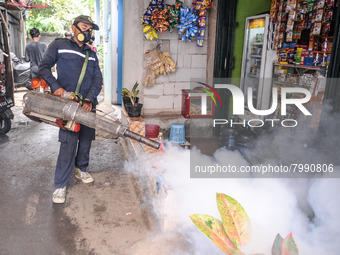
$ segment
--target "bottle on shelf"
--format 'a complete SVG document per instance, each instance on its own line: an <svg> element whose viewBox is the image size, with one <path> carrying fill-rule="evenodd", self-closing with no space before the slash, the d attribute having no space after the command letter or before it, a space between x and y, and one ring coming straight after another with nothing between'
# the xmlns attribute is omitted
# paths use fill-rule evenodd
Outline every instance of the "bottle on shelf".
<svg viewBox="0 0 340 255"><path fill-rule="evenodd" d="M250 74L254 76L258 75L257 74L257 64L256 59L252 65Z"/></svg>
<svg viewBox="0 0 340 255"><path fill-rule="evenodd" d="M324 42L322 44L322 50L323 52L327 52L329 49L329 43L327 39L327 37Z"/></svg>
<svg viewBox="0 0 340 255"><path fill-rule="evenodd" d="M251 55L255 55L256 50L256 46L254 44L251 48Z"/></svg>
<svg viewBox="0 0 340 255"><path fill-rule="evenodd" d="M255 62L256 74L254 75L259 75L260 71L261 63L261 59L256 59Z"/></svg>

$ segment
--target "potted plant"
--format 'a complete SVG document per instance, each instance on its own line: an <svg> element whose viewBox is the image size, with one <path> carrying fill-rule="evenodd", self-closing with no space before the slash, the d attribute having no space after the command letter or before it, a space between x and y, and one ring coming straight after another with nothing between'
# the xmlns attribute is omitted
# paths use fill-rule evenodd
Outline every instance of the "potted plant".
<svg viewBox="0 0 340 255"><path fill-rule="evenodd" d="M126 88L123 88L121 95L123 100L124 106L128 114L128 116L133 117L138 117L141 115L141 111L143 104L139 104L139 98L136 96L139 94L139 90L137 90L137 87L140 85L138 84L140 83L136 82L133 87L131 91Z"/></svg>
<svg viewBox="0 0 340 255"><path fill-rule="evenodd" d="M139 90L137 90L138 85L139 85L137 81L131 91L127 90L129 89L123 88L123 89L121 93L122 98L125 109L126 109L126 105L131 104L138 104L139 98L137 96L139 92Z"/></svg>

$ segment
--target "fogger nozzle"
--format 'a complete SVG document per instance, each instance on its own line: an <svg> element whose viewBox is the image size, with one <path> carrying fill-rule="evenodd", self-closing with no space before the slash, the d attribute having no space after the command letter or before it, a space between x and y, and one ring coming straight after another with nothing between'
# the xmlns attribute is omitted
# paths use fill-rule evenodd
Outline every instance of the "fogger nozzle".
<svg viewBox="0 0 340 255"><path fill-rule="evenodd" d="M34 116L34 114L43 115L50 117L67 121L74 121L77 123L99 130L123 137L128 137L137 141L145 144L156 149L160 148L160 144L156 141L150 139L133 132L119 122L97 117L95 113L84 110L80 107L79 103L47 94L30 91L24 95L24 106L23 113L27 116ZM51 124L50 122L46 121L45 122ZM41 117L40 120L44 121Z"/></svg>

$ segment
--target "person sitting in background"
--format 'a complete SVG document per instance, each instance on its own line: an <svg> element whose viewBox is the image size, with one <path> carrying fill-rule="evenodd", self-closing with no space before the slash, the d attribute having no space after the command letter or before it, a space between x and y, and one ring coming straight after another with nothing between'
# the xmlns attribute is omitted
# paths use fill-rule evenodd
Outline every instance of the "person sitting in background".
<svg viewBox="0 0 340 255"><path fill-rule="evenodd" d="M35 28L32 28L29 33L32 39L32 42L28 45L26 46L25 53L25 60L26 62L30 62L30 72L31 84L31 88L37 90L35 91L40 91L40 87L42 87L44 92L48 92L49 88L45 81L41 79L39 79L38 67L42 59L45 52L46 52L47 48L46 44L39 42L39 41L41 37L39 29Z"/></svg>

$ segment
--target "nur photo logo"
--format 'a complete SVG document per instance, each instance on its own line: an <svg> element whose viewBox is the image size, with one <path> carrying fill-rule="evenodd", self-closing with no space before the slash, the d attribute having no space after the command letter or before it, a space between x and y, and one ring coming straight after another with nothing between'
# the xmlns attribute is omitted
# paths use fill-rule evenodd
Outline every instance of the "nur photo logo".
<svg viewBox="0 0 340 255"><path fill-rule="evenodd" d="M247 105L245 105L245 96L242 90L237 86L229 84L217 84L213 87L203 82L196 82L204 86L207 88L199 88L207 94L201 93L200 95L202 103L201 106L201 114L203 115L207 113L207 96L211 97L216 107L217 107L215 96L218 98L221 106L223 105L221 98L216 89L226 89L231 93L232 103L232 115L238 115L240 116L245 115L245 106L247 106L247 108L251 114L264 117L264 121L262 118L248 120L247 123L250 127L262 127L265 122L270 122L272 127L274 127L276 122L280 122L282 127L295 127L299 123L294 119L273 119L267 118L276 111L278 107L280 108L281 116L286 116L288 107L295 107L301 111L306 116L310 116L312 115L303 104L310 102L311 96L310 91L304 88L290 87L282 87L280 95L278 92L278 88L272 87L271 104L269 109L256 109L253 103L253 88L249 87L247 91ZM214 119L213 126L222 125L229 123L228 119ZM241 124L245 127L246 121L236 123L231 120L229 125ZM301 94L302 96L298 98L289 98L290 94ZM279 96L282 101L278 105L278 100ZM211 93L208 89L212 91Z"/></svg>

